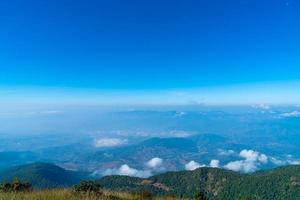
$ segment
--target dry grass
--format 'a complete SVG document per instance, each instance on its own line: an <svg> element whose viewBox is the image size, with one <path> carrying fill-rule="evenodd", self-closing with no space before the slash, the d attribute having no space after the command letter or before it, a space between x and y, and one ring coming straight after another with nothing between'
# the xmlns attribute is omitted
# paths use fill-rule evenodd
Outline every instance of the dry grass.
<svg viewBox="0 0 300 200"><path fill-rule="evenodd" d="M113 199L110 195L115 197L116 200L118 196L120 200L121 199L128 200L133 199L129 196L131 195L121 194L108 194L108 192L105 192L105 194L100 196L92 195L83 195L73 194L71 191L67 190L46 190L42 191L37 191L26 193L0 193L0 200L108 200Z"/></svg>
<svg viewBox="0 0 300 200"><path fill-rule="evenodd" d="M0 193L0 200L142 200L139 196L125 193L120 193L105 191L104 190L103 195L99 196L93 195L82 195L74 194L69 190L44 190L42 191L35 191L27 193ZM155 198L155 200L174 200L174 198L170 197L162 197L158 198Z"/></svg>

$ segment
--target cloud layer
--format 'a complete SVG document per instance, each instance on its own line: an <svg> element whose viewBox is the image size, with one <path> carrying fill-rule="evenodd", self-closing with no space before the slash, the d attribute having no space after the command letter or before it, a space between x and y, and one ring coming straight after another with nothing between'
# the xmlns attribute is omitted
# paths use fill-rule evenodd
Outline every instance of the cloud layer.
<svg viewBox="0 0 300 200"><path fill-rule="evenodd" d="M190 161L184 165L185 170L194 170L203 167L219 168L223 168L235 171L248 173L253 172L257 170L264 165L269 163L277 165L292 164L300 164L300 161L293 159L290 157L285 161L277 159L273 157L269 157L266 155L257 151L245 149L237 153L231 150L229 152L225 151L221 151L221 154L226 153L223 155L230 155L234 154L239 156L241 160L232 161L224 165L221 165L219 160L213 159L207 164L201 164L193 160ZM127 164L123 164L118 168L113 168L105 170L101 175L122 175L138 177L146 178L155 174L159 172L165 171L164 160L158 157L153 157L153 158L144 163L144 169L140 170L131 167ZM95 175L99 174L99 172L95 172Z"/></svg>

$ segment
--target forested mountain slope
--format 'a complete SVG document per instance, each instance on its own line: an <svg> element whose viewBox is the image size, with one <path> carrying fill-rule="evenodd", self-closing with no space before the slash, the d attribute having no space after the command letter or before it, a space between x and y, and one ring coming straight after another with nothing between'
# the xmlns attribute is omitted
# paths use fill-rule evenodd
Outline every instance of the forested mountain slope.
<svg viewBox="0 0 300 200"><path fill-rule="evenodd" d="M266 171L262 171L250 174L241 174L223 169L211 168L202 168L192 171L170 172L144 179L120 176L112 176L104 177L100 180L102 185L106 188L114 190L124 190L137 191L145 188L158 195L167 194L174 194L179 197L184 197L191 198L195 193L200 192L204 194L208 199L219 200L230 200L244 198L244 197L255 200L293 200L300 199L300 166L288 166Z"/></svg>

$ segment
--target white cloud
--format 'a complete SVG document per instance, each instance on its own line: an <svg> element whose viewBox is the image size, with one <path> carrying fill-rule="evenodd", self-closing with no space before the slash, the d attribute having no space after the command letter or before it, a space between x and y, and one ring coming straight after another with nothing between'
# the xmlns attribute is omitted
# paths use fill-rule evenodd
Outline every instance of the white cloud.
<svg viewBox="0 0 300 200"><path fill-rule="evenodd" d="M291 160L287 161L290 165L300 165L300 161L298 160Z"/></svg>
<svg viewBox="0 0 300 200"><path fill-rule="evenodd" d="M273 157L270 158L270 161L274 164L279 166L286 165L300 165L300 160L296 159L295 159L290 155L288 155L286 159L280 159Z"/></svg>
<svg viewBox="0 0 300 200"><path fill-rule="evenodd" d="M291 112L283 113L279 116L286 118L293 117L300 117L300 112L298 111L293 111Z"/></svg>
<svg viewBox="0 0 300 200"><path fill-rule="evenodd" d="M219 165L220 161L218 160L211 160L210 165L210 167L215 168L219 168Z"/></svg>
<svg viewBox="0 0 300 200"><path fill-rule="evenodd" d="M244 160L232 161L225 165L224 168L235 171L250 172L256 171L261 164L265 164L268 163L269 158L264 154L262 154L258 152L257 151L244 149L239 154L241 158L244 158Z"/></svg>
<svg viewBox="0 0 300 200"><path fill-rule="evenodd" d="M105 170L104 173L101 174L105 176L108 175L122 175L129 176L146 178L152 175L154 171L155 172L164 171L165 169L163 166L163 159L156 157L155 157L146 162L145 164L147 168L143 170L138 170L130 167L129 165L125 164L121 166L118 168L113 168ZM99 174L99 171L94 172L94 176L95 175Z"/></svg>
<svg viewBox="0 0 300 200"><path fill-rule="evenodd" d="M234 161L230 162L224 166L224 168L235 171L252 172L256 171L258 169L257 166L256 162L251 161L247 160L240 160L238 161Z"/></svg>
<svg viewBox="0 0 300 200"><path fill-rule="evenodd" d="M205 165L201 165L197 162L193 161L191 161L185 165L185 169L188 170L194 170L201 167L205 167Z"/></svg>
<svg viewBox="0 0 300 200"><path fill-rule="evenodd" d="M63 112L59 110L45 110L47 111L42 111L39 113L44 114L57 114Z"/></svg>
<svg viewBox="0 0 300 200"><path fill-rule="evenodd" d="M120 175L129 176L145 178L151 176L152 174L150 170L139 170L132 168L126 164L125 164L118 168L108 169L102 174L105 175Z"/></svg>
<svg viewBox="0 0 300 200"><path fill-rule="evenodd" d="M235 171L242 171L244 163L244 161L240 160L242 161L234 161L230 162L224 166L224 168Z"/></svg>
<svg viewBox="0 0 300 200"><path fill-rule="evenodd" d="M247 150L245 149L241 151L239 155L241 156L239 157L245 158L247 160L256 160L258 156L258 152L251 150Z"/></svg>
<svg viewBox="0 0 300 200"><path fill-rule="evenodd" d="M174 131L170 131L170 135L173 137L183 138L191 136L193 133L192 132L184 131L176 130L172 130Z"/></svg>
<svg viewBox="0 0 300 200"><path fill-rule="evenodd" d="M286 156L287 158L285 162L286 164L293 165L299 165L300 164L300 160L296 158L293 157L293 155L290 155L290 154Z"/></svg>
<svg viewBox="0 0 300 200"><path fill-rule="evenodd" d="M127 165L122 165L119 169L119 174L122 175L134 176L141 177L147 177L151 175L151 172L146 170L147 171L143 171L137 170L133 168L131 168Z"/></svg>
<svg viewBox="0 0 300 200"><path fill-rule="evenodd" d="M228 150L218 149L218 154L222 156L228 156L236 154L234 153L236 152L232 150Z"/></svg>
<svg viewBox="0 0 300 200"><path fill-rule="evenodd" d="M161 168L163 163L163 159L156 157L153 158L146 163L146 166L152 169L157 169Z"/></svg>
<svg viewBox="0 0 300 200"><path fill-rule="evenodd" d="M264 164L268 163L268 157L264 154L260 154L258 158L258 162L259 161Z"/></svg>
<svg viewBox="0 0 300 200"><path fill-rule="evenodd" d="M0 115L17 116L21 115L22 116L26 117L30 116L47 115L53 115L62 113L62 111L60 110L40 110L38 111L29 111L14 113L15 112L4 113L0 113Z"/></svg>
<svg viewBox="0 0 300 200"><path fill-rule="evenodd" d="M271 107L265 104L257 104L259 105L255 105L252 107L264 110L270 110L271 108Z"/></svg>
<svg viewBox="0 0 300 200"><path fill-rule="evenodd" d="M271 157L270 160L273 164L278 165L283 165L287 162L281 160L274 157Z"/></svg>
<svg viewBox="0 0 300 200"><path fill-rule="evenodd" d="M240 152L240 157L244 158L249 161L258 161L265 164L266 163L268 162L268 157L264 154L262 154L256 151L251 150L247 150L245 149Z"/></svg>
<svg viewBox="0 0 300 200"><path fill-rule="evenodd" d="M127 140L126 139L112 138L103 138L99 139L95 139L94 142L94 146L98 148L105 147L110 147L119 146L127 143Z"/></svg>
<svg viewBox="0 0 300 200"><path fill-rule="evenodd" d="M186 115L186 112L181 111L178 111L175 113L175 117L182 117Z"/></svg>

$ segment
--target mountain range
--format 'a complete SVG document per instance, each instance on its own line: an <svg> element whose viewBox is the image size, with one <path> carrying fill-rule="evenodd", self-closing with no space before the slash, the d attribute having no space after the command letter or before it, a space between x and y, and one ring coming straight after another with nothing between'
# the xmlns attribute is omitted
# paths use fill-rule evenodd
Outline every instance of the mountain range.
<svg viewBox="0 0 300 200"><path fill-rule="evenodd" d="M181 198L192 198L198 192L202 193L210 200L228 200L246 198L256 200L295 200L300 199L300 166L297 165L293 166L289 166L247 174L240 173L218 168L209 168L205 167L190 171L168 172L146 178L141 178L125 176L108 176L102 177L99 181L103 188L115 191L135 192L147 189L156 195L174 195ZM69 187L77 183L82 180L90 178L86 174L70 171L51 164L43 163L32 164L15 167L0 172L0 181L7 181L16 177L23 181L30 182L36 188L54 188Z"/></svg>

